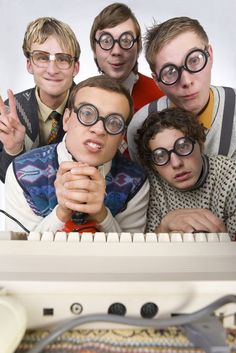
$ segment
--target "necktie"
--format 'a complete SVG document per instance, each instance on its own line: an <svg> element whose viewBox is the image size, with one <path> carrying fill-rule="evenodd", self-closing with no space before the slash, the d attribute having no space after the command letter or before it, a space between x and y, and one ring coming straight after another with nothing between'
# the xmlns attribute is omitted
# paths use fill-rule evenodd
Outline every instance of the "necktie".
<svg viewBox="0 0 236 353"><path fill-rule="evenodd" d="M50 121L51 119L52 125L49 137L48 138L48 144L49 144L53 143L57 136L59 130L60 124L60 122L61 114L56 111L52 111L50 115L49 116Z"/></svg>

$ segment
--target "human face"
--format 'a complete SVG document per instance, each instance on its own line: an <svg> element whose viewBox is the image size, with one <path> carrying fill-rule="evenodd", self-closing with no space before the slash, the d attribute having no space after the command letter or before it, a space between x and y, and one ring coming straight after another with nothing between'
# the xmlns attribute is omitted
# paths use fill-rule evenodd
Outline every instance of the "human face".
<svg viewBox="0 0 236 353"><path fill-rule="evenodd" d="M51 108L56 108L62 103L66 96L72 84L73 78L79 71L79 63L74 61L69 69L59 69L54 61L50 61L46 68L40 68L34 64L30 57L27 61L27 66L28 72L32 74L34 78L35 83L38 88L40 98L44 104ZM62 48L57 39L53 36L49 36L46 41L42 44L37 43L33 43L31 47L31 52L38 50L48 52L51 54L61 53L72 54Z"/></svg>
<svg viewBox="0 0 236 353"><path fill-rule="evenodd" d="M105 129L103 121L99 120L93 126L86 126L80 123L74 110L70 111L66 109L63 120L63 125L64 129L67 133L66 138L66 145L68 150L73 156L77 160L92 166L98 166L108 161L112 160L117 150L119 145L123 138L123 134L111 135ZM130 110L127 98L122 94L95 87L82 87L77 93L75 99L75 107L78 108L83 104L91 104L96 107L100 116L104 117L112 113L120 114L124 118L125 122L128 118Z"/></svg>
<svg viewBox="0 0 236 353"><path fill-rule="evenodd" d="M99 67L101 71L109 76L119 80L123 81L127 78L134 67L138 57L138 51L137 42L135 42L131 49L125 50L121 48L117 42L110 50L106 50L102 49L98 43L96 43L94 56L97 61ZM135 39L137 37L134 24L132 20L128 18L128 20L114 27L110 28L106 28L102 30L98 30L95 36L97 40L104 32L111 34L115 40L119 39L124 32L128 32L132 34Z"/></svg>
<svg viewBox="0 0 236 353"><path fill-rule="evenodd" d="M166 85L160 82L158 84L160 88L176 106L195 113L198 114L204 107L207 103L209 96L209 92L211 77L211 72L213 60L212 48L208 45L207 50L209 54L207 63L203 70L199 72L193 73L183 70L182 71L180 78L174 85ZM162 48L156 56L155 66L157 75L166 64L174 64L179 67L183 65L186 57L193 49L205 49L205 44L198 35L193 32L185 32L172 40ZM155 80L155 73L153 77Z"/></svg>
<svg viewBox="0 0 236 353"><path fill-rule="evenodd" d="M197 141L194 145L193 152L187 156L179 156L173 152L172 152L170 156L170 160L167 164L160 166L154 165L154 168L163 179L169 184L174 187L178 189L187 189L194 186L198 180L200 176L202 169L202 164L201 149ZM177 139L185 136L180 130L172 129L166 129L156 134L154 138L150 140L149 145L152 151L158 148L164 148L168 150L172 150Z"/></svg>

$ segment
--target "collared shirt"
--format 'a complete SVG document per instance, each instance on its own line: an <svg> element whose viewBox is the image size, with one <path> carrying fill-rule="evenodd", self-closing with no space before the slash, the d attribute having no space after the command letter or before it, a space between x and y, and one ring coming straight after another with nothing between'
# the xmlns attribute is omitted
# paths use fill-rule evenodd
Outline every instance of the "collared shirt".
<svg viewBox="0 0 236 353"><path fill-rule="evenodd" d="M40 136L41 144L47 144L48 139L51 129L52 125L52 121L49 119L49 116L53 110L56 111L62 115L63 115L67 100L68 100L69 92L67 94L64 100L60 106L56 109L52 109L45 105L41 100L39 96L38 89L37 87L36 89L36 97L38 105L39 124Z"/></svg>

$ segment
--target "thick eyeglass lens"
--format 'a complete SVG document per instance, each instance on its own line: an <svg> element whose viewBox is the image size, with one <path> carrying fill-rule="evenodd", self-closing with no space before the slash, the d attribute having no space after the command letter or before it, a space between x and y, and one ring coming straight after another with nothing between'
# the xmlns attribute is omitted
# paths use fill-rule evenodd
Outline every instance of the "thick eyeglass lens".
<svg viewBox="0 0 236 353"><path fill-rule="evenodd" d="M102 34L96 42L99 44L101 48L105 50L109 50L113 48L116 42L118 43L121 48L127 50L133 47L133 46L137 39L134 38L132 34L128 32L123 32L125 33L122 33L118 40L115 40L111 34L107 33Z"/></svg>
<svg viewBox="0 0 236 353"><path fill-rule="evenodd" d="M174 147L172 150L168 150L164 148L158 148L153 151L152 152L152 158L155 165L161 166L166 164L169 162L172 151L173 152L179 156L187 156L191 154L194 148L195 141L189 137L184 137L177 139L175 142Z"/></svg>
<svg viewBox="0 0 236 353"><path fill-rule="evenodd" d="M51 54L47 52L39 51L33 51L30 55L34 64L39 67L42 68L46 68L48 65L50 61L55 61L56 64L58 68L62 69L66 69L70 68L74 59L71 55L62 53Z"/></svg>
<svg viewBox="0 0 236 353"><path fill-rule="evenodd" d="M78 119L83 125L87 126L91 126L95 124L100 120L102 120L105 129L109 134L114 135L118 134L123 132L125 128L125 122L124 118L120 115L115 113L107 115L108 116L104 117L99 116L99 113L96 107L90 104L86 104L81 106L77 109L76 107L74 110L77 115Z"/></svg>
<svg viewBox="0 0 236 353"><path fill-rule="evenodd" d="M173 64L167 65L162 68L159 76L158 81L168 85L171 85L175 83L180 79L182 72L182 70L185 70L191 73L196 73L202 70L203 70L207 63L209 54L206 50L205 50L198 49L191 52L186 56L184 65L179 67Z"/></svg>

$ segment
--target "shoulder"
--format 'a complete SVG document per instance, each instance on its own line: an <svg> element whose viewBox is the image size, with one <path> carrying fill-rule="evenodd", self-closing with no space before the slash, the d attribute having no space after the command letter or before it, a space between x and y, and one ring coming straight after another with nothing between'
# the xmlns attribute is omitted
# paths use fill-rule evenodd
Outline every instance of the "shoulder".
<svg viewBox="0 0 236 353"><path fill-rule="evenodd" d="M122 173L126 174L130 176L136 176L146 180L147 176L147 175L142 166L132 160L131 160L119 152L117 152L117 153L113 159L112 164L112 169L111 169L113 173Z"/></svg>
<svg viewBox="0 0 236 353"><path fill-rule="evenodd" d="M31 88L30 88L26 90L19 92L15 94L14 95L14 96L17 101L25 101L29 102L32 98L35 98L35 87ZM9 100L8 99L4 102L7 104L8 104Z"/></svg>

